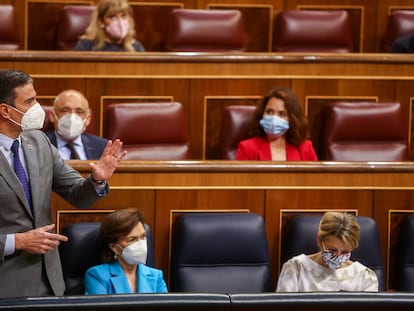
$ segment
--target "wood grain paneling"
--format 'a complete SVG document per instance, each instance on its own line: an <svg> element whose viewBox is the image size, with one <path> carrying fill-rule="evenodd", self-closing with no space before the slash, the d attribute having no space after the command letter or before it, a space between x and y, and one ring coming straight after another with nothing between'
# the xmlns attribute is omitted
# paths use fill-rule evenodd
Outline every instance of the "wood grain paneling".
<svg viewBox="0 0 414 311"><path fill-rule="evenodd" d="M413 163L337 162L294 162L288 163L262 162L212 161L160 162L154 161L123 161L110 181L111 191L109 195L94 205L91 209L79 210L64 202L56 195L52 196L53 211L60 224L75 221L96 220L102 212L134 206L141 209L147 222L153 230L155 243L156 263L168 277L171 226L175 218L174 213L209 211L236 211L245 210L262 215L265 221L271 259L272 278L275 285L281 264L280 257L280 249L283 242L283 228L287 221L296 215L311 213L321 213L327 210L346 210L360 215L374 218L378 225L383 257L387 273L388 289L394 289L398 281L396 273L396 265L399 236L398 229L402 219L413 211L413 189L414 167ZM86 176L90 170L87 161L68 161L69 164Z"/></svg>
<svg viewBox="0 0 414 311"><path fill-rule="evenodd" d="M144 45L148 51L163 51L165 47L165 40L168 29L168 14L170 10L178 7L193 9L236 8L242 11L246 25L246 37L248 44L248 52L271 51L274 14L282 10L307 9L347 9L351 15L354 34L358 51L371 53L380 51L381 40L385 30L389 12L395 9L413 9L414 7L411 0L372 0L368 2L363 0L342 0L338 1L324 0L294 0L286 1L264 0L203 0L199 1L193 0L165 0L161 1L145 0L130 1L134 11L134 16L136 23L137 37ZM55 49L55 39L58 17L61 7L68 4L96 4L98 0L0 0L0 4L14 4L18 13L17 17L21 35L25 43L25 49L32 50L42 50Z"/></svg>
<svg viewBox="0 0 414 311"><path fill-rule="evenodd" d="M238 54L219 54L133 53L86 52L80 53L63 52L59 53L34 51L4 52L0 53L0 65L4 68L18 68L31 74L35 80L35 85L41 104L44 97L46 105L51 103L51 99L64 89L71 88L79 90L85 94L96 117L95 123L99 128L99 134L103 136L104 118L104 106L113 102L173 100L183 104L187 118L192 154L194 159L217 159L217 149L220 133L222 108L230 104L253 104L274 86L290 87L297 93L308 115L311 127L311 137L321 159L323 159L319 144L323 126L321 115L323 104L338 100L357 100L382 102L397 101L402 104L410 136L411 149L409 154L414 158L412 127L412 95L410 91L414 86L414 61L410 55L370 54L350 54L346 55L324 54L309 55L305 54L270 54L266 53Z"/></svg>

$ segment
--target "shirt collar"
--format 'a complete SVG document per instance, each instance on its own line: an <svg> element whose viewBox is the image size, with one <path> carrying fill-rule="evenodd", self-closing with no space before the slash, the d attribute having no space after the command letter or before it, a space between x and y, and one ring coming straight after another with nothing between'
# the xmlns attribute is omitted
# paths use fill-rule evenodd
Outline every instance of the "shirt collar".
<svg viewBox="0 0 414 311"><path fill-rule="evenodd" d="M11 147L14 141L15 140L17 139L21 146L21 142L20 135L18 138L14 139L11 138L3 134L0 134L0 146L6 150L9 151L11 150Z"/></svg>
<svg viewBox="0 0 414 311"><path fill-rule="evenodd" d="M60 135L55 132L56 138L57 148L59 148L67 145L68 141L62 139ZM73 139L73 144L76 146L82 146L82 144L81 135L74 140Z"/></svg>

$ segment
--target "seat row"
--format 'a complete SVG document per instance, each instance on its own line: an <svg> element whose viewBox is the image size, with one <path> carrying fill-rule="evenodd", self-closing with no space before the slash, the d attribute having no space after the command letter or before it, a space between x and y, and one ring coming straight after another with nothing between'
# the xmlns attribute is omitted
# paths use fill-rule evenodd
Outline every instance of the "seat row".
<svg viewBox="0 0 414 311"><path fill-rule="evenodd" d="M358 52L352 28L351 18L347 10L286 10L276 14L274 19L272 52ZM246 40L245 27L242 13L238 10L213 10L175 9L170 12L166 46L166 51L199 51L203 52L246 51ZM56 50L73 50L78 39L85 31L89 23L91 14L96 7L92 5L67 5L62 9L58 24ZM384 35L381 48L381 52L390 52L392 42L399 37L414 31L414 10L395 10L389 16L387 29ZM13 5L0 5L0 49L9 50L22 49L22 42L19 33Z"/></svg>
<svg viewBox="0 0 414 311"><path fill-rule="evenodd" d="M408 130L400 103L394 102L339 102L326 105L323 120L317 120L324 123L323 137L319 154L320 160L345 161L402 161L409 160L409 153ZM124 144L124 148L128 151L126 160L186 160L191 159L191 151L187 127L187 122L182 103L175 102L165 102L163 103L129 103L109 104L105 109L103 132L103 136L109 139L120 138ZM221 158L234 161L239 141L249 138L249 128L256 106L242 105L232 105L224 108L223 112L220 139ZM47 131L54 129L47 117L43 130ZM87 131L91 133L96 133L91 121ZM51 110L51 106L43 106L47 112Z"/></svg>
<svg viewBox="0 0 414 311"><path fill-rule="evenodd" d="M170 292L229 293L249 293L270 292L274 290L271 282L270 261L265 226L262 217L254 213L237 212L233 213L205 213L201 212L179 215L172 226L171 241ZM61 244L60 251L65 281L67 286L66 295L83 294L83 275L89 267L100 263L98 234L100 223L75 223L66 225L62 232L69 237L69 242ZM321 215L307 215L295 216L288 221L282 232L281 263L298 254L309 254L317 252L316 238ZM385 290L385 274L378 229L375 221L370 217L356 216L362 232L358 248L353 251L351 260L358 261L372 269L377 274L380 292ZM414 252L411 246L414 229L414 216L408 216L404 222L401 233L399 276L401 281L399 290L414 292ZM154 266L154 251L151 230L146 224L148 251L147 265Z"/></svg>

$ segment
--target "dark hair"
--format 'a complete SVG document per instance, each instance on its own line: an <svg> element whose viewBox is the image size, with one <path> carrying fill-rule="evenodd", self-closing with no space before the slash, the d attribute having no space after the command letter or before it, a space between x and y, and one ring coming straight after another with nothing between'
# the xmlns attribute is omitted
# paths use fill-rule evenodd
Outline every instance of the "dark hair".
<svg viewBox="0 0 414 311"><path fill-rule="evenodd" d="M27 74L21 71L12 69L0 69L0 103L5 103L11 106L15 106L14 103L16 96L15 88L23 86L29 83L33 83L33 79Z"/></svg>
<svg viewBox="0 0 414 311"><path fill-rule="evenodd" d="M251 136L255 136L266 137L266 134L259 122L262 118L267 104L271 98L277 98L284 101L288 116L290 127L286 134L286 140L290 145L299 146L308 136L308 122L303 112L302 107L296 94L290 88L276 87L272 89L265 95L256 108L251 126Z"/></svg>
<svg viewBox="0 0 414 311"><path fill-rule="evenodd" d="M117 241L121 238L127 235L138 223L142 223L144 226L144 219L140 211L136 208L128 208L114 211L107 216L102 223L100 229L100 240L102 249L101 252L102 260L105 262L112 262L114 259L114 252L109 248L109 244L118 242Z"/></svg>

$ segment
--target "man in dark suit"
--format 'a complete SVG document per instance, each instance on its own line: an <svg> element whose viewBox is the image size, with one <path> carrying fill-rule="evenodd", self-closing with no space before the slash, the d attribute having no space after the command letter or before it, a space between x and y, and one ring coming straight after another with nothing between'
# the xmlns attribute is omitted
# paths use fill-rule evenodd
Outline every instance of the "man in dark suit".
<svg viewBox="0 0 414 311"><path fill-rule="evenodd" d="M54 233L55 226L52 222L50 193L54 191L71 204L81 208L89 207L109 191L108 180L126 153L121 151L122 142L118 140L108 142L102 156L99 160L90 163L91 173L88 177L84 178L60 157L57 150L43 132L38 129L43 127L45 112L37 101L32 78L25 73L17 70L6 69L0 71L0 241L0 298L57 295L63 295L65 289L58 249L59 243L67 241L67 237Z"/></svg>
<svg viewBox="0 0 414 311"><path fill-rule="evenodd" d="M53 145L57 147L59 153L64 160L75 159L87 160L88 159L99 159L107 143L107 139L97 136L85 133L85 130L91 121L91 117L88 102L84 95L78 91L69 89L61 92L55 99L53 109L49 114L50 121L53 123L55 130L46 132Z"/></svg>

